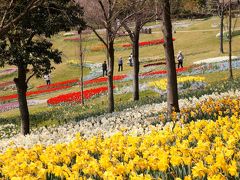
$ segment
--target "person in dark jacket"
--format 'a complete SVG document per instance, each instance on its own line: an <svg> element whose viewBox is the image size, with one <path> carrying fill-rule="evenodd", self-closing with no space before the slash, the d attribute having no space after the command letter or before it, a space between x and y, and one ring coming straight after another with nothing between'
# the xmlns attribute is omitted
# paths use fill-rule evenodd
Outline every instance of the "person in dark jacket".
<svg viewBox="0 0 240 180"><path fill-rule="evenodd" d="M107 65L105 60L103 64L102 63L103 76L103 78L105 74L107 77Z"/></svg>

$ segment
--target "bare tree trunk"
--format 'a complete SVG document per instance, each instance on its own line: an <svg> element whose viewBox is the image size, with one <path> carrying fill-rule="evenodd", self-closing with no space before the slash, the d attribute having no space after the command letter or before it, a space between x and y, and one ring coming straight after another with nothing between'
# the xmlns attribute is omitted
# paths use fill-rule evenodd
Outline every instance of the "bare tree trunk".
<svg viewBox="0 0 240 180"><path fill-rule="evenodd" d="M14 81L17 87L18 97L19 106L21 118L21 133L24 135L26 135L30 133L30 123L28 106L26 96L27 89L26 76L26 71L24 67L20 65L18 68L18 78L14 78Z"/></svg>
<svg viewBox="0 0 240 180"><path fill-rule="evenodd" d="M133 99L134 101L138 101L139 99L139 63L140 65L139 60L139 32L140 34L139 29L139 27L136 27L134 39L133 44L133 50L132 48L133 54L133 64L134 68L133 75Z"/></svg>
<svg viewBox="0 0 240 180"><path fill-rule="evenodd" d="M231 7L231 0L229 2L229 79L232 80L233 78L232 63L232 22Z"/></svg>
<svg viewBox="0 0 240 180"><path fill-rule="evenodd" d="M172 113L174 111L179 112L178 95L177 81L176 70L175 60L174 53L174 49L172 37L172 26L171 19L170 4L169 0L163 0L162 5L163 9L162 7L163 12L162 13L163 25L162 29L164 36L164 46L168 73L167 76L167 82L168 80L167 87L167 97L168 109L168 113Z"/></svg>
<svg viewBox="0 0 240 180"><path fill-rule="evenodd" d="M221 10L220 25L220 52L223 53L224 53L223 42L223 35L224 21L224 12L225 11Z"/></svg>
<svg viewBox="0 0 240 180"><path fill-rule="evenodd" d="M80 72L81 70L80 75L80 79L81 93L81 103L84 107L84 96L83 91L84 93L84 88L83 75L84 77L83 72L83 57L82 42L82 33L80 29L79 33L80 41Z"/></svg>
<svg viewBox="0 0 240 180"><path fill-rule="evenodd" d="M110 41L108 45L109 45L108 50L109 48L109 60L108 64L109 68L108 75L108 112L110 113L114 112L114 102L113 85L113 80L114 64L114 42Z"/></svg>

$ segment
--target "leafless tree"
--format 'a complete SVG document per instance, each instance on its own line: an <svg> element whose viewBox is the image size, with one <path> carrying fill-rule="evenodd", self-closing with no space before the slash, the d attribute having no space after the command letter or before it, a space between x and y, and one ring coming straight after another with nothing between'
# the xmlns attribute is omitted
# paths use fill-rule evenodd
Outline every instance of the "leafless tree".
<svg viewBox="0 0 240 180"><path fill-rule="evenodd" d="M133 71L133 100L138 102L139 98L139 69L140 65L139 60L139 42L140 32L143 26L148 22L153 21L156 16L156 12L152 10L152 6L153 8L156 2L157 1L149 0L143 0L141 1L137 0L133 0L133 5L132 3L131 11L134 15L130 18L129 17L128 22L123 23L123 26L128 33L129 36L132 43L133 66L134 70Z"/></svg>
<svg viewBox="0 0 240 180"><path fill-rule="evenodd" d="M118 31L122 25L128 18L132 16L131 13L123 19L121 20L118 19L119 15L128 10L127 6L133 2L126 0L90 0L92 1L86 0L78 0L84 8L85 14L85 18L87 25L95 34L104 45L107 50L108 72L108 112L110 113L114 111L114 103L113 84L114 62L114 42ZM98 28L104 28L106 31L105 33Z"/></svg>
<svg viewBox="0 0 240 180"><path fill-rule="evenodd" d="M224 53L223 43L223 39L224 25L224 16L226 12L228 7L228 2L227 4L224 0L221 0L216 2L217 4L217 11L218 15L220 18L220 38L219 36L220 40L220 52L223 53Z"/></svg>

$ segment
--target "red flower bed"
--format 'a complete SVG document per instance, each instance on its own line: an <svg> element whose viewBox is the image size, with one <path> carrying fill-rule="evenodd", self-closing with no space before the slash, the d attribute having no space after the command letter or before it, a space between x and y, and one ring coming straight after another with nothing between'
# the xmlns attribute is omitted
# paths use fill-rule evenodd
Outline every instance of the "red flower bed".
<svg viewBox="0 0 240 180"><path fill-rule="evenodd" d="M80 103L81 101L82 96L81 92L73 92L68 94L62 95L52 98L51 98L46 102L50 105L59 105L63 103ZM97 95L107 91L109 89L106 87L100 87L98 88L86 90L83 93L84 99L89 99L95 95Z"/></svg>
<svg viewBox="0 0 240 180"><path fill-rule="evenodd" d="M166 62L157 62L159 63L155 63L143 65L143 67L155 66L160 65L166 65Z"/></svg>
<svg viewBox="0 0 240 180"><path fill-rule="evenodd" d="M108 78L106 77L100 77L95 79L89 80L84 82L84 85L94 84L107 82ZM118 81L122 80L128 76L126 75L121 75L117 76L114 76L113 79L114 81Z"/></svg>
<svg viewBox="0 0 240 180"><path fill-rule="evenodd" d="M42 90L46 89L59 88L65 86L71 86L75 85L80 81L77 79L74 79L70 80L60 82L54 83L53 83L49 85L42 85L37 87L37 88Z"/></svg>
<svg viewBox="0 0 240 180"><path fill-rule="evenodd" d="M154 40L143 42L139 42L139 46L150 46L159 44L163 44L164 43L164 39L156 39L158 40ZM122 46L122 47L127 48L133 47L132 46L132 44L125 44L123 45ZM173 41L175 41L175 38L173 38Z"/></svg>
<svg viewBox="0 0 240 180"><path fill-rule="evenodd" d="M37 88L42 90L46 89L59 88L65 86L71 86L75 85L79 83L79 80L77 79L71 79L73 80L69 80L55 83L49 85L45 85L39 86ZM84 85L94 84L107 82L108 78L106 77L100 77L95 79L84 81ZM127 75L121 75L117 76L115 76L114 75L113 80L116 81L122 80L127 77Z"/></svg>
<svg viewBox="0 0 240 180"><path fill-rule="evenodd" d="M167 71L165 70L160 70L162 71L157 71L149 72L141 74L140 75L140 76L145 77L150 76L163 74L167 74ZM186 71L188 68L189 67L184 67L182 68L177 68L176 71L177 73Z"/></svg>
<svg viewBox="0 0 240 180"><path fill-rule="evenodd" d="M26 96L40 95L41 94L52 92L64 89L70 88L70 86L65 86L61 87L55 88L43 90L34 91L30 91L26 93ZM16 99L18 98L18 95L17 94L13 94L13 95L4 96L0 96L0 101L4 101Z"/></svg>

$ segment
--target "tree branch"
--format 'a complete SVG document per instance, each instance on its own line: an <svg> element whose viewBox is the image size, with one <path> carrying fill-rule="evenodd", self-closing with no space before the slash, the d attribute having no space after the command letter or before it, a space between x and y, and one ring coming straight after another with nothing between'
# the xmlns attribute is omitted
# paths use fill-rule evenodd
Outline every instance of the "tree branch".
<svg viewBox="0 0 240 180"><path fill-rule="evenodd" d="M104 40L96 30L96 29L91 26L87 25L94 33L99 39L106 47L107 49L108 45L107 42Z"/></svg>

